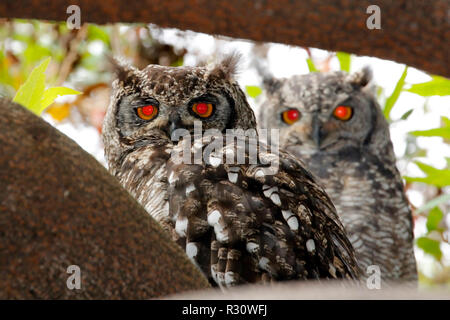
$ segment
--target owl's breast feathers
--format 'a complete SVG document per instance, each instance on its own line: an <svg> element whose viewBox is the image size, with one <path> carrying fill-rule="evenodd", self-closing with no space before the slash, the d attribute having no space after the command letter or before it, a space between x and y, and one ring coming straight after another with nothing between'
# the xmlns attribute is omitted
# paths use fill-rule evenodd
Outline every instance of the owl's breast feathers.
<svg viewBox="0 0 450 320"><path fill-rule="evenodd" d="M347 238L343 227L329 198L297 160L287 153L280 152L279 157L263 152L260 145L257 153L260 157L256 164L249 164L250 154L248 148L238 143L226 144L212 153L200 164L191 164L179 160L186 148L182 142L171 149L171 157L164 167L167 175L166 187L168 206L159 206L167 210L164 224L169 223L174 239L185 249L187 254L204 273L221 287L250 282L298 279L338 278L355 279L359 277L359 270L356 263L352 246ZM193 153L197 150L205 151L206 146L211 142L211 138L205 137L201 141L197 140L188 150ZM244 153L244 164L228 163L226 157L231 153L235 155ZM273 160L278 159L278 170L271 171L267 162ZM134 196L153 203L152 199L139 193ZM141 203L148 209L147 203ZM264 165L260 159L266 160Z"/></svg>
<svg viewBox="0 0 450 320"><path fill-rule="evenodd" d="M356 252L357 259L362 270L368 270L369 266L375 265L380 267L383 281L417 282L416 264L414 254L414 241L412 213L408 204L400 174L395 165L395 158L386 158L383 153L373 154L365 149L359 149L345 148L339 154L325 153L318 153L311 155L296 153L303 158L312 172L316 174L335 204L348 235ZM393 152L390 144L390 149L385 151Z"/></svg>

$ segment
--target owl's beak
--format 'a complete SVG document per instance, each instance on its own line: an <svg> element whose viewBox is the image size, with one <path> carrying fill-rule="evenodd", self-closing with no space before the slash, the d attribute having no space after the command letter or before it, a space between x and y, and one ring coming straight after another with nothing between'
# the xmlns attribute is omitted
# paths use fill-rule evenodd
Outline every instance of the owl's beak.
<svg viewBox="0 0 450 320"><path fill-rule="evenodd" d="M321 144L324 139L324 138L326 135L326 133L323 127L321 122L316 118L314 118L313 121L312 126L311 137L314 142L319 149L321 145Z"/></svg>
<svg viewBox="0 0 450 320"><path fill-rule="evenodd" d="M178 129L184 128L180 117L178 113L174 112L169 117L169 134L172 141L173 133ZM178 141L179 137L177 135L177 140L175 141Z"/></svg>

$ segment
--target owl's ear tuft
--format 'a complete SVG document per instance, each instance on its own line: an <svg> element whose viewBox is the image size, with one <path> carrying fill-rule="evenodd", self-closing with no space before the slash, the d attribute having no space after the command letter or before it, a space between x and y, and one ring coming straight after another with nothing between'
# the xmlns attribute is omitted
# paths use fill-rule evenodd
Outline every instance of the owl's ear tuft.
<svg viewBox="0 0 450 320"><path fill-rule="evenodd" d="M270 77L266 76L264 77L263 78L263 86L267 94L270 96L277 92L281 88L282 84L282 81L273 77Z"/></svg>
<svg viewBox="0 0 450 320"><path fill-rule="evenodd" d="M107 57L108 64L108 68L115 76L119 81L119 82L123 82L125 86L130 85L136 82L137 77L136 76L137 69L132 66L124 59L119 57L117 58L110 56Z"/></svg>
<svg viewBox="0 0 450 320"><path fill-rule="evenodd" d="M226 55L219 63L215 65L209 73L209 77L225 78L230 81L234 80L234 76L238 73L238 69L241 58L241 54L237 52L233 52L233 53Z"/></svg>
<svg viewBox="0 0 450 320"><path fill-rule="evenodd" d="M370 67L366 66L363 69L357 72L350 74L348 79L350 83L357 87L363 88L364 87L372 80L373 74L373 73Z"/></svg>

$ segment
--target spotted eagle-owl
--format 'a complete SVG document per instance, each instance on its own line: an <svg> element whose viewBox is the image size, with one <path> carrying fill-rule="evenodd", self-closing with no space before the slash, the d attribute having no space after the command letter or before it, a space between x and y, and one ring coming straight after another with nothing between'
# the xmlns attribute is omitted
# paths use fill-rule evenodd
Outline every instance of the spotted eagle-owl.
<svg viewBox="0 0 450 320"><path fill-rule="evenodd" d="M140 70L124 63L116 63L117 80L113 84L113 92L103 126L103 138L109 170L174 239L214 285L225 286L247 283L295 279L339 278L354 279L360 277L353 249L345 234L334 207L323 189L317 185L311 176L295 158L280 150L278 172L265 172L267 163L249 163L250 145L247 137L237 137L244 145L227 141L225 137L228 129L256 130L255 116L233 76L237 58L231 54L216 65L193 67L167 67L152 65ZM224 143L218 154L216 149L205 161L195 162L178 157L188 145L187 152L205 152L212 141ZM195 134L195 125L200 123L202 127L201 136L173 138L181 130ZM242 152L246 161L230 160L224 156ZM258 145L258 156L268 158L269 154ZM206 135L212 128L224 137Z"/></svg>
<svg viewBox="0 0 450 320"><path fill-rule="evenodd" d="M351 74L345 72L313 73L281 79L266 78L265 84L267 95L266 101L262 103L259 117L261 128L280 128L280 145L294 155L302 159L323 185L335 205L356 253L357 260L363 272L369 277L376 269L367 267L374 265L380 266L381 279L387 281L401 281L415 283L417 276L413 247L413 226L412 215L405 195L401 177L396 167L396 161L390 137L388 124L370 89L371 70L365 67L362 71Z"/></svg>

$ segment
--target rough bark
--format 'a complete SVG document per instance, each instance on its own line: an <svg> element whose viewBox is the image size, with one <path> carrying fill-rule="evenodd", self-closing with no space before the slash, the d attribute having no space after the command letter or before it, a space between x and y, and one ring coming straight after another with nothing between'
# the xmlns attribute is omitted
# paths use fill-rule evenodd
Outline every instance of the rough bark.
<svg viewBox="0 0 450 320"><path fill-rule="evenodd" d="M59 298L136 299L151 298L183 291L209 287L206 280L190 262L186 256L145 211L96 160L63 134L19 105L0 98L0 299ZM68 265L78 265L81 270L81 290L69 290L65 284L70 275L66 272Z"/></svg>
<svg viewBox="0 0 450 320"><path fill-rule="evenodd" d="M76 4L80 6L82 22L106 23L119 22L149 22L165 27L172 27L259 41L276 42L302 46L313 47L336 51L343 51L393 60L419 68L434 74L450 77L449 49L450 37L450 0L317 0L303 1L281 0L277 1L249 0L232 0L222 1L200 0L148 0L136 1L118 0L104 1L76 0L55 0L44 4L39 0L5 0L0 3L0 17L30 18L65 21L68 16L66 9L69 5ZM377 4L381 10L381 30L369 30L366 26L366 21L369 16L366 12L367 6Z"/></svg>

